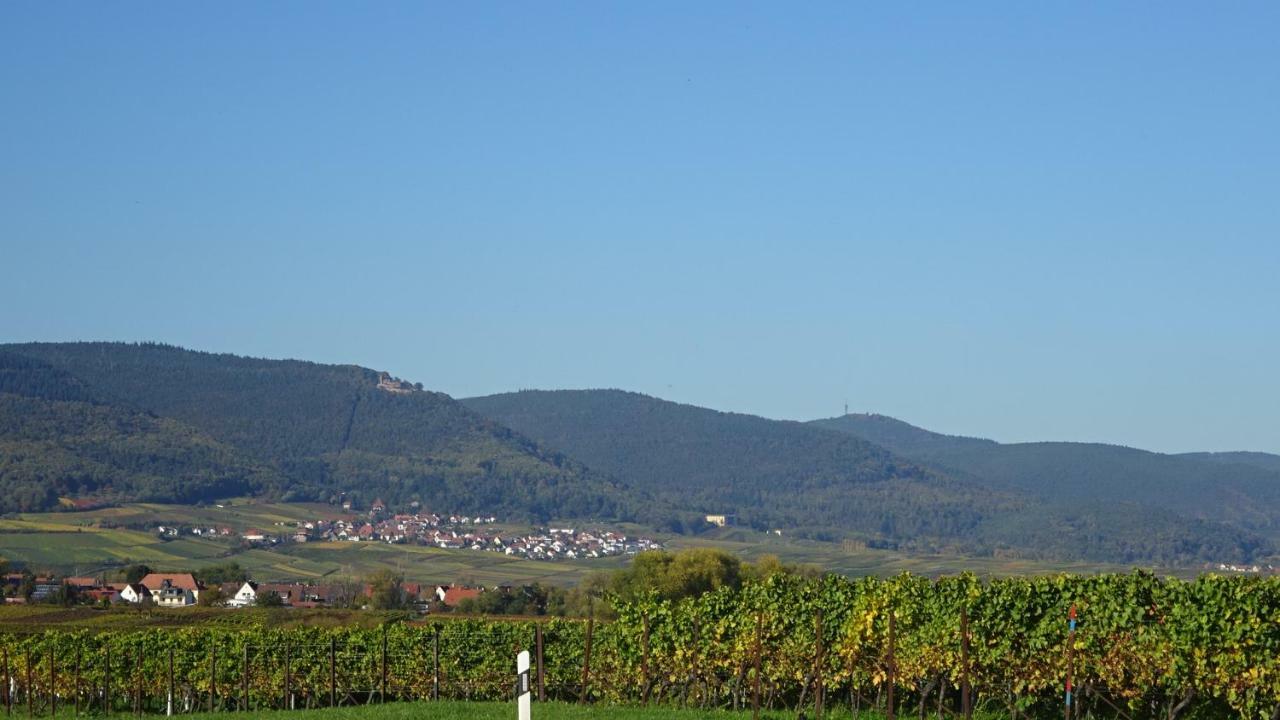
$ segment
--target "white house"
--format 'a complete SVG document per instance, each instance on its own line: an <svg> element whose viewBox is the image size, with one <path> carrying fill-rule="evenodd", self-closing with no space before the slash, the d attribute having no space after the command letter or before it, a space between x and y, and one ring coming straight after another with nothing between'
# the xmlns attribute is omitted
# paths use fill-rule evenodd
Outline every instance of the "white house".
<svg viewBox="0 0 1280 720"><path fill-rule="evenodd" d="M151 597L151 593L148 588L140 583L130 583L118 592L121 599L132 604L138 604Z"/></svg>
<svg viewBox="0 0 1280 720"><path fill-rule="evenodd" d="M255 605L257 600L257 583L246 581L232 597L227 602L228 607L249 607Z"/></svg>
<svg viewBox="0 0 1280 720"><path fill-rule="evenodd" d="M188 573L150 573L140 581L151 593L157 604L169 607L187 606L196 604L199 594L200 587L192 575Z"/></svg>
<svg viewBox="0 0 1280 720"><path fill-rule="evenodd" d="M152 595L157 605L163 607L183 607L195 604L195 597L192 591L176 586L171 581L165 580L159 590L153 592Z"/></svg>

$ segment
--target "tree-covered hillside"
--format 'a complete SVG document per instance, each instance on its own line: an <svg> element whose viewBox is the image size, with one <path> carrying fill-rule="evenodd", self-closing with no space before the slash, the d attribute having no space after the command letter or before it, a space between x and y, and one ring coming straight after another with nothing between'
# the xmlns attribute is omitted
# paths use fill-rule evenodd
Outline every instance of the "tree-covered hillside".
<svg viewBox="0 0 1280 720"><path fill-rule="evenodd" d="M912 460L987 484L1061 502L1113 504L1121 503L1150 511L1157 508L1191 518L1228 524L1253 532L1280 538L1280 473L1266 468L1265 461L1246 462L1240 459L1268 455L1248 453L1168 455L1119 446L1093 443L1049 442L1005 444L933 433L884 416L856 414L812 422L817 426L837 430L879 443Z"/></svg>
<svg viewBox="0 0 1280 720"><path fill-rule="evenodd" d="M701 514L730 513L743 525L806 537L860 540L877 547L1063 559L1181 564L1246 560L1271 552L1277 517L1277 474L1248 463L1160 455L1123 448L1055 443L1012 445L938 435L880 416L852 416L820 426L709 410L619 391L520 392L459 402L366 368L201 353L157 344L71 343L0 346L0 511L48 509L64 500L196 501L247 493L285 500L352 501L361 508L379 497L398 507L416 500L429 509L544 520L559 517L630 519L673 528L689 528Z"/></svg>
<svg viewBox="0 0 1280 720"><path fill-rule="evenodd" d="M998 510L1005 499L992 494L958 487L948 479L901 460L876 445L850 437L792 423L677 404L630 392L604 391L530 391L463 400L465 404L492 419L566 452L590 465L669 500L707 512L736 514L740 522L760 527L860 527L885 536L954 536L977 524L986 513Z"/></svg>
<svg viewBox="0 0 1280 720"><path fill-rule="evenodd" d="M259 462L284 478L281 483L263 483L261 490L291 500L336 500L339 496L366 504L379 497L395 505L415 500L432 509L543 519L558 516L664 519L660 507L615 481L472 412L445 395L403 385L380 388L381 374L366 368L256 359L191 351L156 344L74 343L11 345L0 349L27 362L25 384L36 386L49 371L62 373L103 407L118 412L149 413L195 429ZM66 418L51 420L43 435L55 444L68 434ZM54 455L46 454L28 460L39 465L52 463ZM16 384L21 369L15 368L8 382ZM170 499L191 499L192 493L175 494ZM216 496L212 488L200 496Z"/></svg>
<svg viewBox="0 0 1280 720"><path fill-rule="evenodd" d="M706 512L737 514L740 522L764 529L779 527L795 532L859 538L873 544L909 549L935 549L1048 558L1186 563L1219 558L1244 559L1266 549L1268 544L1251 533L1217 523L1194 522L1170 512L1147 512L1139 504L1071 504L1030 494L1010 483L1003 486L920 464L851 435L806 424L714 411L615 390L527 391L463 400L471 408L669 501ZM882 436L908 432L906 425L882 422ZM948 444L944 437L916 436L914 442ZM987 447L990 441L963 439L963 445Z"/></svg>
<svg viewBox="0 0 1280 720"><path fill-rule="evenodd" d="M1184 458L1208 462L1244 465L1250 466L1280 473L1280 455L1261 452L1250 452L1237 451L1233 452L1205 452L1185 453L1175 456Z"/></svg>
<svg viewBox="0 0 1280 720"><path fill-rule="evenodd" d="M998 445L993 440L947 435L926 430L888 416L868 413L864 414L850 414L836 418L812 421L811 425L848 433L891 450L906 457L912 457L932 453L970 448L988 448Z"/></svg>
<svg viewBox="0 0 1280 720"><path fill-rule="evenodd" d="M178 421L96 402L86 386L71 376L39 362L0 352L0 512L41 510L57 505L60 498L84 498L102 502L123 500L190 501L211 497L279 491L285 479L261 462Z"/></svg>

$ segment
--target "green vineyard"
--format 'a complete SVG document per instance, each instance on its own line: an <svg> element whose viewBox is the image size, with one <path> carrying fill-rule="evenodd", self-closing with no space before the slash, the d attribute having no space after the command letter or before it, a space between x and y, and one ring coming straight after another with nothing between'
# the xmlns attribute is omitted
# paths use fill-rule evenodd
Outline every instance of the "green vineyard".
<svg viewBox="0 0 1280 720"><path fill-rule="evenodd" d="M895 712L902 717L963 716L972 711L1019 717L1140 718L1280 717L1280 579L1206 577L1188 582L1135 574L980 581L973 577L815 580L780 574L737 590L725 588L675 602L647 599L613 600L616 620L450 619L362 628L200 626L138 631L7 631L0 639L4 705L9 713L47 714L55 711L152 713L310 708L401 700L457 699L498 700L512 697L514 654L525 649L535 653L537 696L551 700L630 704L645 703L712 708L787 708L819 715L833 708ZM1068 632L1068 614L1074 606L1079 619L1074 635ZM1073 688L1071 709L1065 707L1068 677Z"/></svg>

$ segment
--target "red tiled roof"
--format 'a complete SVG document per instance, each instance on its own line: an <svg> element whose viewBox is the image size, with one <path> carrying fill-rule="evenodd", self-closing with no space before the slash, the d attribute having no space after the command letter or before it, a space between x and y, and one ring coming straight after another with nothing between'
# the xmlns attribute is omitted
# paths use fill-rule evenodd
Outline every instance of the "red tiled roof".
<svg viewBox="0 0 1280 720"><path fill-rule="evenodd" d="M483 592L482 588L451 587L445 590L444 600L444 604L451 607L455 606L463 600L477 597Z"/></svg>
<svg viewBox="0 0 1280 720"><path fill-rule="evenodd" d="M194 577L189 573L150 573L141 580L141 584L153 591L160 589L163 585L164 581L168 580L171 586L177 588L194 591L199 589Z"/></svg>

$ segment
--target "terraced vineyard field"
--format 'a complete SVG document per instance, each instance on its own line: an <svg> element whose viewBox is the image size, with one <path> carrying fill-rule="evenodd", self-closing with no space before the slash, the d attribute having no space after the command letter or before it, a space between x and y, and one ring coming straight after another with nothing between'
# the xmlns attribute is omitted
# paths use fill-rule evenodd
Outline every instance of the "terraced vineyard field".
<svg viewBox="0 0 1280 720"><path fill-rule="evenodd" d="M549 562L513 558L498 553L369 542L312 542L268 548L243 548L236 538L203 539L186 535L164 541L153 532L122 527L146 528L157 523L231 529L235 534L251 528L282 532L296 522L343 516L331 506L322 504L261 503L236 499L220 505L196 506L140 503L82 512L28 514L0 521L0 557L44 571L87 573L140 561L159 571L184 571L232 558L260 581L315 581L336 576L360 577L381 569L397 571L410 581L428 583L526 584L536 582L569 587L593 570L616 568L626 561L622 558ZM884 578L905 571L932 577L966 571L989 577L1067 572L1086 573L1126 571L1126 567L1083 563L1048 563L1009 558L980 558L951 555L917 555L780 536L739 528L726 528L697 535L666 535L641 526L623 525L617 528L631 535L653 536L671 548L716 547L751 560L770 553L792 563L806 563L848 576L870 575ZM1196 569L1161 571L1183 577L1194 577ZM521 534L529 529L526 525L497 526Z"/></svg>
<svg viewBox="0 0 1280 720"><path fill-rule="evenodd" d="M0 520L0 557L25 563L31 567L68 570L78 568L93 568L141 562L160 567L182 567L210 562L229 553L228 544L194 538L165 541L150 533L122 529L81 527L43 522L33 525L21 520Z"/></svg>

